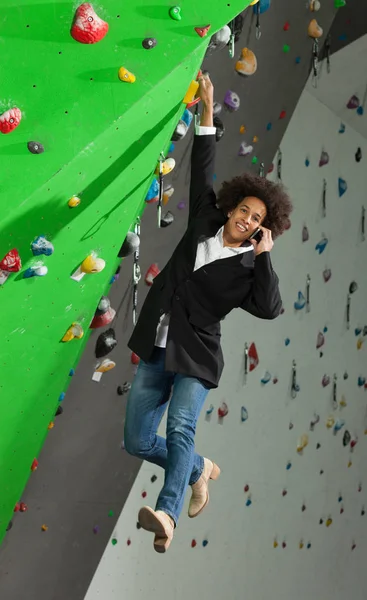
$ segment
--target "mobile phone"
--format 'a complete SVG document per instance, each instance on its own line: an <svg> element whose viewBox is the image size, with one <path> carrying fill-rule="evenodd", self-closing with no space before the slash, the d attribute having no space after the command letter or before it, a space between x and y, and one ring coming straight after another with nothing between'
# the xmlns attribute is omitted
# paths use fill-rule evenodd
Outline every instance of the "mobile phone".
<svg viewBox="0 0 367 600"><path fill-rule="evenodd" d="M262 232L260 228L259 228L255 230L248 239L250 240L253 239L258 242L260 242L262 237Z"/></svg>

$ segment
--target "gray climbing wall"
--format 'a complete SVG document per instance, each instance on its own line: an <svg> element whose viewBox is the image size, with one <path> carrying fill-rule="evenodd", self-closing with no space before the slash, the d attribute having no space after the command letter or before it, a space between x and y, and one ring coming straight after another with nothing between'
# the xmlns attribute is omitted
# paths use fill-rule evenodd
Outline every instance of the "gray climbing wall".
<svg viewBox="0 0 367 600"><path fill-rule="evenodd" d="M119 345L111 356L117 363L117 368L103 376L99 384L92 382L95 335L91 340L79 366L64 403L64 414L58 418L39 458L40 466L32 477L22 499L28 504L28 512L16 515L13 528L6 538L0 551L0 598L14 600L26 595L28 600L78 600L83 598L141 464L120 450L123 429L125 398L116 394L116 386L132 379L133 371L126 343L132 329L130 309L123 300L131 278L131 259L122 264L119 280L111 288L111 304L119 310L115 325ZM312 44L305 32L311 15L290 0L279 0L262 19L262 38L256 42L251 9L246 10L244 32L235 50L248 45L258 57L258 72L250 79L242 79L234 71L234 66L225 49L204 61L216 87L216 99L221 102L228 88L240 93L241 109L236 113L223 115L226 132L225 137L218 145L217 182L252 167L251 158L241 158L236 155L240 144L245 139L249 144L255 134L259 139L254 153L269 166L307 79ZM185 227L187 214L177 209L178 202L187 198L189 152L192 132L185 140L177 144L174 155L179 166L170 179L176 191L168 206L175 216L175 223L157 232L155 206L147 206L142 225L141 267L144 274L153 261L163 267ZM332 3L324 3L316 17L327 32L335 13ZM146 293L143 281L140 286L140 302ZM283 54L283 43L290 44L290 53ZM246 134L240 136L239 129L242 124L247 128ZM278 120L281 110L287 111L286 119ZM291 24L288 32L282 30L286 20ZM42 523L48 524L48 532L41 533ZM99 534L93 535L94 525L99 525ZM265 128L270 121L273 125L270 132ZM294 63L297 56L301 57L300 64ZM148 493L156 495L157 487Z"/></svg>

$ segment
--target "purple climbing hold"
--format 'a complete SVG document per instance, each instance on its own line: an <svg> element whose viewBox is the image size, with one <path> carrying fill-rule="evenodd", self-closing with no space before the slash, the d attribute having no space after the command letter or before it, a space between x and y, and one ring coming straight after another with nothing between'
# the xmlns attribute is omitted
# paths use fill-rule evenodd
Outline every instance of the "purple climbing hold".
<svg viewBox="0 0 367 600"><path fill-rule="evenodd" d="M360 104L360 100L359 99L356 95L352 95L348 102L347 103L347 108L350 109L354 109L358 108Z"/></svg>
<svg viewBox="0 0 367 600"><path fill-rule="evenodd" d="M181 210L185 209L186 205L185 201L180 201L177 206L178 209Z"/></svg>
<svg viewBox="0 0 367 600"><path fill-rule="evenodd" d="M321 348L324 344L325 342L325 338L322 332L319 332L317 338L316 349L317 349Z"/></svg>
<svg viewBox="0 0 367 600"><path fill-rule="evenodd" d="M328 268L323 271L323 278L325 283L329 281L331 277L332 273L331 274L331 269L328 269Z"/></svg>
<svg viewBox="0 0 367 600"><path fill-rule="evenodd" d="M321 167L327 165L329 162L329 156L327 152L326 151L322 151L319 162L319 167Z"/></svg>
<svg viewBox="0 0 367 600"><path fill-rule="evenodd" d="M323 387L327 387L330 383L330 378L329 376L325 374L322 379L322 385Z"/></svg>
<svg viewBox="0 0 367 600"><path fill-rule="evenodd" d="M225 96L224 101L225 106L229 111L233 112L238 110L240 106L240 99L237 93L233 92L230 90L228 90Z"/></svg>

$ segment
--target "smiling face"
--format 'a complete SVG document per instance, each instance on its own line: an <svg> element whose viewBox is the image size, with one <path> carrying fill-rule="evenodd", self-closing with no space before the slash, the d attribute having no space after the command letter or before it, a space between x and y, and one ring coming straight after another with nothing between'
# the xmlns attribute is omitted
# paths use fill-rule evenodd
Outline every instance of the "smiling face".
<svg viewBox="0 0 367 600"><path fill-rule="evenodd" d="M252 234L264 221L266 214L266 207L263 201L255 197L246 197L239 203L235 209L228 214L228 220L224 227L223 237L227 245L237 246L241 246L244 241L249 238Z"/></svg>

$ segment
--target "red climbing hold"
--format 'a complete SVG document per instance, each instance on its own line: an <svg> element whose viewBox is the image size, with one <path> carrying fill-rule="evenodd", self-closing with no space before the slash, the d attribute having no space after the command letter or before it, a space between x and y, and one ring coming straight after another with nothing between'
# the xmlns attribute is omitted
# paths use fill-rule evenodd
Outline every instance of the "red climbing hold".
<svg viewBox="0 0 367 600"><path fill-rule="evenodd" d="M31 467L31 471L35 471L37 469L38 465L39 464L37 459L35 458L32 463Z"/></svg>
<svg viewBox="0 0 367 600"><path fill-rule="evenodd" d="M21 502L19 506L20 513L21 512L26 512L28 510L28 506L23 502Z"/></svg>
<svg viewBox="0 0 367 600"><path fill-rule="evenodd" d="M71 36L77 41L86 44L91 44L99 42L104 38L108 31L109 25L98 16L90 3L83 3L77 8L71 30Z"/></svg>
<svg viewBox="0 0 367 600"><path fill-rule="evenodd" d="M289 22L286 22L283 27L284 32L285 31L288 31L290 29L290 25Z"/></svg>
<svg viewBox="0 0 367 600"><path fill-rule="evenodd" d="M221 418L225 417L228 413L229 412L228 405L224 402L223 401L221 405L218 409L218 417Z"/></svg>
<svg viewBox="0 0 367 600"><path fill-rule="evenodd" d="M206 36L211 27L211 25L208 25L204 27L196 27L194 28L195 30L198 34L202 38Z"/></svg>
<svg viewBox="0 0 367 600"><path fill-rule="evenodd" d="M256 343L251 343L248 353L250 367L249 368L250 372L254 370L258 365L259 364L259 360L257 350L255 344Z"/></svg>
<svg viewBox="0 0 367 600"><path fill-rule="evenodd" d="M132 352L131 357L131 363L135 365L138 365L140 361L140 359L136 353Z"/></svg>
<svg viewBox="0 0 367 600"><path fill-rule="evenodd" d="M193 548L196 547L197 543L195 539L193 539L191 543L191 547Z"/></svg>
<svg viewBox="0 0 367 600"><path fill-rule="evenodd" d="M145 498L147 496L147 492L145 491L143 491L142 494L142 498Z"/></svg>
<svg viewBox="0 0 367 600"><path fill-rule="evenodd" d="M15 249L11 249L0 262L0 270L8 272L16 272L20 271L21 267L21 260L18 251Z"/></svg>
<svg viewBox="0 0 367 600"><path fill-rule="evenodd" d="M286 116L286 111L284 110L282 110L279 116L279 119L284 119Z"/></svg>
<svg viewBox="0 0 367 600"><path fill-rule="evenodd" d="M249 485L245 485L244 490L246 494L249 490Z"/></svg>
<svg viewBox="0 0 367 600"><path fill-rule="evenodd" d="M149 268L145 276L145 283L150 287L153 283L154 278L160 273L160 270L157 264L158 263L153 263Z"/></svg>
<svg viewBox="0 0 367 600"><path fill-rule="evenodd" d="M20 511L20 504L18 503L17 502L14 508L14 511L12 512L16 512Z"/></svg>
<svg viewBox="0 0 367 600"><path fill-rule="evenodd" d="M22 114L19 108L14 107L14 108L8 110L0 115L0 130L3 134L7 134L13 131L19 124L22 118Z"/></svg>
<svg viewBox="0 0 367 600"><path fill-rule="evenodd" d="M131 542L130 537L127 541L127 545L130 546L131 544Z"/></svg>

